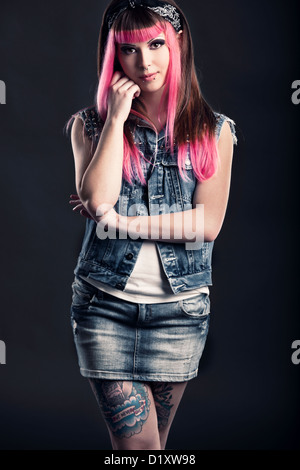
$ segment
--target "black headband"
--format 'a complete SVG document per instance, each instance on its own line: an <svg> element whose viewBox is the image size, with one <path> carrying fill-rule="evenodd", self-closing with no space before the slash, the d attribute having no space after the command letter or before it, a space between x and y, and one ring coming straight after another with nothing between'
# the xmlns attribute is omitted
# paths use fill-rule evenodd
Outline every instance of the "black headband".
<svg viewBox="0 0 300 470"><path fill-rule="evenodd" d="M147 8L153 11L169 22L173 26L177 33L182 29L180 14L175 6L165 2L154 0L123 0L119 2L118 1L118 5L108 9L105 20L107 26L110 30L114 22L119 16L122 13L129 8L134 8L137 6L142 6Z"/></svg>

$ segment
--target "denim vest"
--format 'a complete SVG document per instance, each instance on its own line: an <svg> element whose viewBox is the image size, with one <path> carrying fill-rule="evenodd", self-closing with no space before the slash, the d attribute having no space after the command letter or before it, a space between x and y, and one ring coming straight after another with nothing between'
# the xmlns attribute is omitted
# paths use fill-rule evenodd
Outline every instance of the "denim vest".
<svg viewBox="0 0 300 470"><path fill-rule="evenodd" d="M165 133L164 129L157 135L147 122L140 119L137 124L134 136L140 150L151 163L145 163L145 169L147 173L147 186L137 183L132 185L123 178L119 198L115 206L115 211L122 215L155 215L192 209L193 196L197 181L193 173L191 162L188 155L185 164L186 173L189 178L187 182L180 176L176 156L172 156L165 148ZM110 239L100 240L96 232L97 224L94 220L86 219L86 227L81 249L74 272L76 276L84 276L105 283L119 290L123 291L136 263L142 244L143 240L123 239ZM194 249L186 249L186 243L176 243L156 242L164 271L174 294L204 286L212 286L212 254L214 242L203 242ZM84 109L78 113L84 123L86 133L96 146L98 142L101 129L100 121L96 109L93 107ZM229 122L234 143L237 143L235 132L234 122L225 115L215 113L217 120L216 137L218 141L224 120Z"/></svg>

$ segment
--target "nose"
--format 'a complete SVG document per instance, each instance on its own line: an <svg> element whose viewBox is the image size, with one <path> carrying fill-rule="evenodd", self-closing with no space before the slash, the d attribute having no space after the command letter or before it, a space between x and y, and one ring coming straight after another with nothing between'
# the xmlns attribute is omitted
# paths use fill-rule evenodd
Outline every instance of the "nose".
<svg viewBox="0 0 300 470"><path fill-rule="evenodd" d="M151 53L150 51L146 49L147 50L141 50L139 55L138 64L139 68L143 70L147 70L151 65Z"/></svg>

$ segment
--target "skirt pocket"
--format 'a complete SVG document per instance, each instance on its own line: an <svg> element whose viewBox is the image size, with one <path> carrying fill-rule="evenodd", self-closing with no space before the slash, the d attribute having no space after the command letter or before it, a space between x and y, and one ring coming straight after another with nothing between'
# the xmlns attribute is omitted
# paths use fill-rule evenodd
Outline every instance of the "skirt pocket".
<svg viewBox="0 0 300 470"><path fill-rule="evenodd" d="M72 307L77 308L82 308L86 307L90 304L92 300L97 294L98 289L95 287L77 277L76 276L72 285Z"/></svg>
<svg viewBox="0 0 300 470"><path fill-rule="evenodd" d="M180 301L180 307L184 314L191 318L206 319L210 313L210 299L209 294L205 293L201 293L201 294L195 297L188 299Z"/></svg>

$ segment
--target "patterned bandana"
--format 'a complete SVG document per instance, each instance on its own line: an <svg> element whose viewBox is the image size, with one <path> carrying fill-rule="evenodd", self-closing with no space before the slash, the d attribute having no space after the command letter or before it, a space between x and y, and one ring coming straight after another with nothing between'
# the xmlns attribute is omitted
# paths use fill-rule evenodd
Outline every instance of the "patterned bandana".
<svg viewBox="0 0 300 470"><path fill-rule="evenodd" d="M116 7L110 8L109 9L106 14L105 21L109 30L112 26L114 22L119 16L122 13L129 8L136 8L136 6L140 6L145 7L153 11L169 22L173 26L177 33L182 29L180 14L176 8L176 7L165 2L153 0L121 0Z"/></svg>

